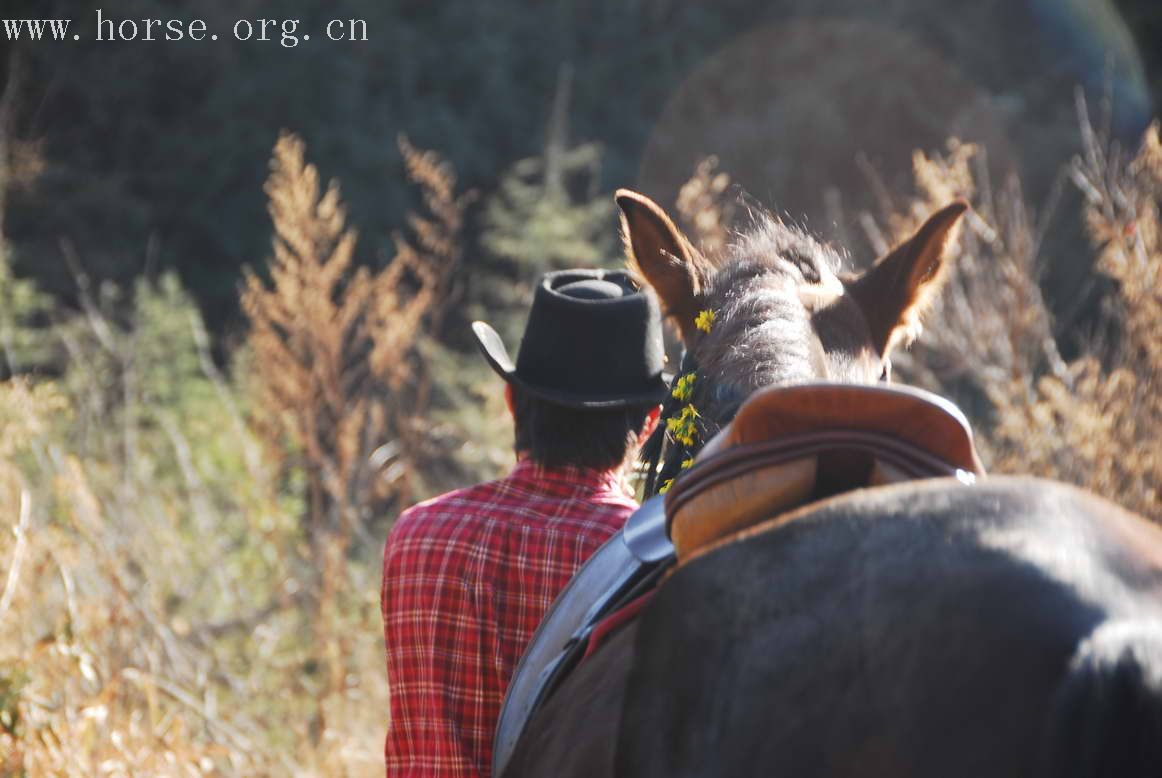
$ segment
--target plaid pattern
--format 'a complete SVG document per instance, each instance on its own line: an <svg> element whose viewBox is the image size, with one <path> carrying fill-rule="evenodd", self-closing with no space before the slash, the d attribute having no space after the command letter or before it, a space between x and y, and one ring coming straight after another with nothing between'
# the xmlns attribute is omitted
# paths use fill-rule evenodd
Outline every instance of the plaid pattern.
<svg viewBox="0 0 1162 778"><path fill-rule="evenodd" d="M507 478L449 493L404 511L393 527L385 548L381 603L384 619L391 706L385 753L388 776L490 776L492 740L505 690L518 661L548 607L581 564L622 526L636 506L613 473L575 468L546 468L522 459Z"/></svg>

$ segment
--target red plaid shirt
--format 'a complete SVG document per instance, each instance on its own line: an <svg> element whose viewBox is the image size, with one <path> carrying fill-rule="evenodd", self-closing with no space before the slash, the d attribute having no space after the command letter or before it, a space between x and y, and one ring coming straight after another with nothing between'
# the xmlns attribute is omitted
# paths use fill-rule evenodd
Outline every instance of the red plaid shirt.
<svg viewBox="0 0 1162 778"><path fill-rule="evenodd" d="M385 749L388 776L490 776L494 731L507 685L518 661L546 611L580 565L622 526L636 505L621 486L615 473L569 467L549 469L522 459L507 478L442 495L405 511L392 529L385 548L381 602L384 620L390 690L390 720Z"/></svg>

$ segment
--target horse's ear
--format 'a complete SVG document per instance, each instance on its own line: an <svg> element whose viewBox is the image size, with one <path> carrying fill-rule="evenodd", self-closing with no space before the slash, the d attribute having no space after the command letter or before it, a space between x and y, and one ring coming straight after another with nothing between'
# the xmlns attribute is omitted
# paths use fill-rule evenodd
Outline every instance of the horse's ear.
<svg viewBox="0 0 1162 778"><path fill-rule="evenodd" d="M629 270L654 289L667 316L675 319L684 340L695 332L694 320L700 310L698 300L710 271L710 265L676 227L660 206L644 195L620 188L614 196L620 211L621 230Z"/></svg>
<svg viewBox="0 0 1162 778"><path fill-rule="evenodd" d="M944 256L958 223L969 206L963 199L958 199L931 216L913 236L883 256L866 272L847 283L848 291L859 305L870 328L873 342L880 356L886 357L898 338L918 328L919 318L942 284L948 264Z"/></svg>

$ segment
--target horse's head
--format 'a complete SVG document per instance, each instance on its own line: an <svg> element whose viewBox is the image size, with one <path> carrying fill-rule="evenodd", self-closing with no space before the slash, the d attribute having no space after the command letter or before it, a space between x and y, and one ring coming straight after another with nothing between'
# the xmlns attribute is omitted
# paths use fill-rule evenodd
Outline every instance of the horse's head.
<svg viewBox="0 0 1162 778"><path fill-rule="evenodd" d="M935 214L912 236L860 274L840 273L840 254L804 232L763 214L718 257L703 256L651 199L625 189L617 192L628 264L656 293L667 316L677 325L687 351L686 367L697 371L682 406L692 405L699 417L693 444L669 446L663 478L730 419L743 400L758 388L816 381L868 383L889 378L891 348L916 331L920 314L939 287L945 270L944 250L968 204L958 199ZM671 401L670 416L681 411Z"/></svg>

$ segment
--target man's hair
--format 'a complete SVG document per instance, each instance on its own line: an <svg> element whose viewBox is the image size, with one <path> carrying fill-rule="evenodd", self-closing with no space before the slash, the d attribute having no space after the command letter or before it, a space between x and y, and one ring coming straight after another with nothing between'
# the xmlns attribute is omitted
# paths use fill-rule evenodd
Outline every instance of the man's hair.
<svg viewBox="0 0 1162 778"><path fill-rule="evenodd" d="M536 462L546 467L575 466L607 470L620 466L635 449L638 436L653 405L649 404L610 409L579 409L557 405L530 395L514 385L512 389L514 410L515 444L517 452L526 452Z"/></svg>

